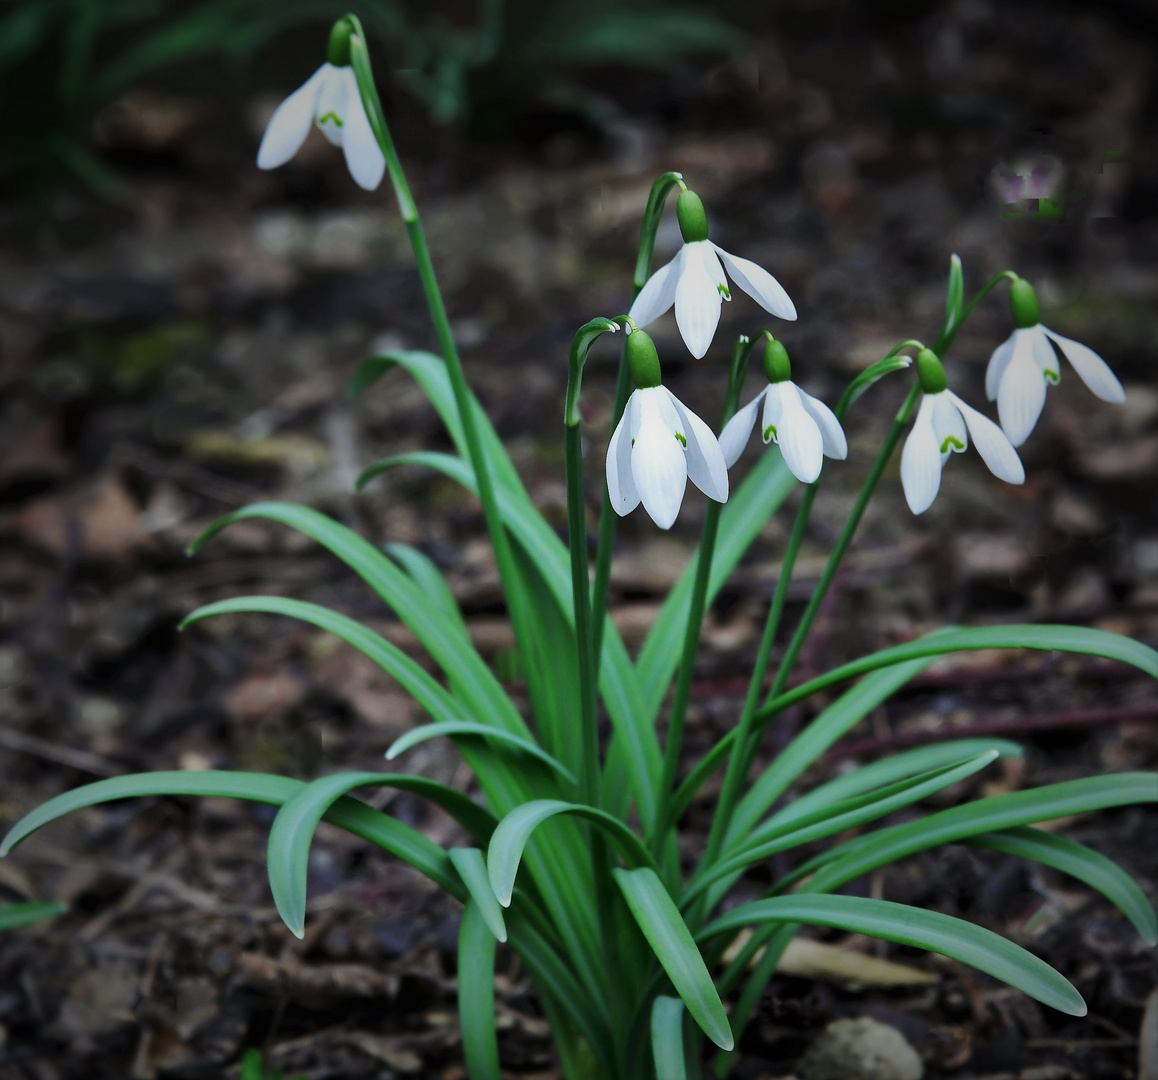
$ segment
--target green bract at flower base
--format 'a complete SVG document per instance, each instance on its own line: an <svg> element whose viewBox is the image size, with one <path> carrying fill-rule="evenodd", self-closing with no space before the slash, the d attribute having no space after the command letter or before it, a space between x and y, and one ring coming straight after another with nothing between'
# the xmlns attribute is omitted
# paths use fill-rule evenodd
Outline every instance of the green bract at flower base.
<svg viewBox="0 0 1158 1080"><path fill-rule="evenodd" d="M327 820L404 861L464 904L458 962L463 1055L472 1080L501 1077L492 988L498 941L519 955L553 1031L560 1070L567 1080L665 1080L699 1073L707 1039L719 1049L722 1075L784 949L801 923L866 934L952 956L1067 1014L1082 1015L1086 1005L1065 978L1017 945L963 920L883 900L835 895L848 881L942 843L966 843L1043 863L1101 892L1150 943L1158 939L1158 918L1138 886L1108 858L1034 824L1116 806L1158 801L1158 774L1111 774L982 799L915 816L928 798L1020 751L1001 739L959 739L894 755L801 793L799 780L829 747L940 656L981 648L1054 650L1110 658L1158 679L1158 652L1125 637L1081 627L1030 625L949 628L860 657L789 688L789 679L874 491L916 413L901 462L905 493L916 511L935 496L943 459L971 438L993 470L1013 481L1021 463L998 427L950 392L940 360L978 303L1002 281L1013 280L1018 334L1033 333L1027 289L1011 271L995 276L966 305L961 260L951 260L944 322L931 348L910 338L852 381L832 410L797 387L786 348L768 334L742 335L732 347L721 418L726 456L709 428L664 387L656 348L635 315L679 303L688 248L709 244L704 206L675 172L657 179L644 213L631 315L592 319L573 337L563 411L569 544L538 511L463 373L418 214L379 103L360 24L350 15L334 29L329 63L355 80L340 118L363 117L406 224L441 353L402 351L369 358L351 380L357 393L397 367L416 381L445 424L453 453L411 452L368 465L358 487L388 469L417 465L436 470L479 498L493 547L530 704L525 716L477 651L445 580L426 555L402 544L380 547L313 509L281 503L257 503L226 516L191 545L193 553L233 522L261 518L298 530L345 563L411 632L426 657L417 660L349 616L292 598L257 596L220 601L192 612L184 623L246 611L295 619L335 635L380 666L430 717L391 746L390 758L429 738L448 738L476 776L482 802L436 781L403 773L341 772L309 782L238 772L161 772L105 780L64 793L19 820L2 843L4 853L62 814L113 800L154 795L200 795L255 800L278 807L269 835L268 868L273 900L291 932L309 934L306 870L316 827ZM676 782L704 611L798 481L805 480L744 701L731 729ZM605 611L616 516L640 501L663 528L675 522L688 476L707 493L700 545L633 662ZM777 667L770 666L789 585L826 463L848 453L841 426L852 404L894 374L911 383ZM593 581L588 556L589 511L580 398L585 362L604 337L625 332L606 470ZM385 785L428 799L459 822L470 842L449 851L350 793ZM822 709L761 772L752 774L762 733L782 711L822 692L831 695ZM724 774L703 853L685 866L677 830L682 813L717 769ZM687 245L676 262L650 277L655 238L668 196L679 187L676 214ZM776 440L740 484L730 484L726 468L746 442L763 399L765 441ZM731 903L736 883L775 854L792 868L753 902ZM741 412L735 410L755 343L760 345L767 386ZM299 127L315 121L315 101L291 109ZM610 741L599 738L600 709L611 723ZM751 937L733 956L729 948L746 929Z"/></svg>

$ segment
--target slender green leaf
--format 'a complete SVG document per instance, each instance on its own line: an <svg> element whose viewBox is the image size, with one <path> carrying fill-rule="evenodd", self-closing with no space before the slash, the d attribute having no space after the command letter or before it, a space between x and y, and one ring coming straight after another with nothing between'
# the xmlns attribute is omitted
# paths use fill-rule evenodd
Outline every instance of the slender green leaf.
<svg viewBox="0 0 1158 1080"><path fill-rule="evenodd" d="M102 780L56 796L27 814L11 828L0 845L0 856L5 855L37 829L73 811L119 799L144 796L202 796L239 798L280 806L306 787L304 782L266 774L209 770L205 771L161 771ZM402 858L456 898L463 899L466 893L445 851L412 828L356 800L343 796L329 808L322 818Z"/></svg>
<svg viewBox="0 0 1158 1080"><path fill-rule="evenodd" d="M496 939L501 942L506 942L507 934L502 908L498 903L490 884L485 861L481 851L476 848L451 848L448 853L459 874L478 909L479 914Z"/></svg>
<svg viewBox="0 0 1158 1080"><path fill-rule="evenodd" d="M756 901L734 909L704 928L700 936L705 939L753 925L772 923L797 923L830 927L926 949L954 958L1025 992L1037 1000L1069 1015L1082 1016L1088 1011L1079 993L1068 981L1045 962L1014 943L982 927L943 914L892 902L840 895L828 896L802 894Z"/></svg>
<svg viewBox="0 0 1158 1080"><path fill-rule="evenodd" d="M709 1038L722 1049L732 1050L734 1043L726 1014L702 956L679 910L656 873L650 869L625 870L616 868L613 872L632 913L688 1011Z"/></svg>
<svg viewBox="0 0 1158 1080"><path fill-rule="evenodd" d="M1016 827L1004 831L974 835L963 842L969 845L994 850L1037 861L1075 877L1103 894L1130 920L1148 945L1158 944L1158 918L1146 895L1134 880L1115 862L1074 840L1030 827Z"/></svg>
<svg viewBox="0 0 1158 1080"><path fill-rule="evenodd" d="M282 805L271 827L267 848L268 875L276 907L287 927L299 938L304 937L308 857L317 826L332 805L351 790L365 786L387 786L421 795L433 802L457 820L480 842L486 843L495 828L494 818L462 793L438 782L414 775L356 772L329 775L306 784Z"/></svg>
<svg viewBox="0 0 1158 1080"><path fill-rule="evenodd" d="M661 995L654 1000L651 1015L651 1038L656 1080L686 1080L687 1074L684 1052L683 1027L684 1005L680 999Z"/></svg>
<svg viewBox="0 0 1158 1080"><path fill-rule="evenodd" d="M67 904L52 902L18 902L0 905L0 931L11 930L61 915L67 910Z"/></svg>
<svg viewBox="0 0 1158 1080"><path fill-rule="evenodd" d="M472 721L462 720L452 720L422 725L400 736L386 751L386 760L392 760L419 743L438 737L458 737L473 736L495 741L506 747L510 747L535 758L552 769L572 785L576 783L574 775L559 762L530 739L524 739L503 730Z"/></svg>
<svg viewBox="0 0 1158 1080"><path fill-rule="evenodd" d="M960 257L954 253L951 257L946 299L946 328L952 328L960 321L963 303L963 271Z"/></svg>
<svg viewBox="0 0 1158 1080"><path fill-rule="evenodd" d="M643 843L624 823L602 811L586 805L555 800L536 800L515 808L502 819L491 838L487 856L488 875L494 892L502 906L510 905L516 875L523 851L534 830L544 822L558 815L572 815L587 820L601 829L625 858L636 866L655 868L654 860Z"/></svg>
<svg viewBox="0 0 1158 1080"><path fill-rule="evenodd" d="M466 1069L471 1080L501 1080L495 1019L494 978L495 936L477 900L472 897L465 906L460 927L458 955L458 998L460 1025Z"/></svg>
<svg viewBox="0 0 1158 1080"><path fill-rule="evenodd" d="M465 639L470 640L469 630L456 601L441 572L431 559L416 548L403 543L388 543L383 550L401 564L430 602L436 605L446 618L460 630Z"/></svg>

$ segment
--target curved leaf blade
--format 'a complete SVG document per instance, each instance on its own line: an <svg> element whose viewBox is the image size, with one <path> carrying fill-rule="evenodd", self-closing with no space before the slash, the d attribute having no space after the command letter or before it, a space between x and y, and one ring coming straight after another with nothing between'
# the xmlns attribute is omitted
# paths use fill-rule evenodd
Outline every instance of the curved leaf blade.
<svg viewBox="0 0 1158 1080"><path fill-rule="evenodd" d="M68 909L66 904L55 902L42 902L30 901L0 905L0 931L12 930L61 915Z"/></svg>
<svg viewBox="0 0 1158 1080"><path fill-rule="evenodd" d="M476 848L451 848L448 853L478 910L480 916L495 938L502 943L507 941L507 932L502 910L490 885L486 864L481 851Z"/></svg>
<svg viewBox="0 0 1158 1080"><path fill-rule="evenodd" d="M690 1014L709 1038L723 1050L732 1050L734 1042L726 1014L700 951L676 905L656 873L650 869L625 870L616 868L613 874L635 919Z"/></svg>
<svg viewBox="0 0 1158 1080"><path fill-rule="evenodd" d="M494 980L495 937L476 899L472 896L465 905L460 926L458 954L458 1005L464 1057L468 1076L475 1080L501 1080L495 1017Z"/></svg>
<svg viewBox="0 0 1158 1080"><path fill-rule="evenodd" d="M587 805L556 800L534 800L512 810L499 823L490 841L486 860L491 886L500 904L505 907L510 905L519 864L525 847L535 829L551 818L560 815L574 815L590 822L602 830L625 858L637 866L655 868L654 860L641 840L622 822L603 811Z"/></svg>
<svg viewBox="0 0 1158 1080"><path fill-rule="evenodd" d="M1088 1009L1072 984L1042 960L1016 944L984 928L953 917L894 902L839 895L801 894L752 902L732 910L703 929L701 936L705 939L756 924L795 923L830 927L927 949L956 959L1020 990L1039 1001L1069 1015L1084 1016Z"/></svg>
<svg viewBox="0 0 1158 1080"><path fill-rule="evenodd" d="M392 760L419 743L438 737L458 737L471 736L494 740L532 756L550 768L573 786L576 782L574 775L564 766L534 742L512 734L504 730L476 722L464 720L450 720L418 726L400 737L386 750L386 760Z"/></svg>

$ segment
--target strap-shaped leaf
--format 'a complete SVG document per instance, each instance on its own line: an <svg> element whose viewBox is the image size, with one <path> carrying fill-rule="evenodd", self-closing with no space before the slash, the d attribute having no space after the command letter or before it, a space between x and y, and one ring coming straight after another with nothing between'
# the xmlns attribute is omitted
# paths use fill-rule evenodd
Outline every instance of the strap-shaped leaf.
<svg viewBox="0 0 1158 1080"><path fill-rule="evenodd" d="M0 931L12 930L60 915L67 911L67 904L53 902L20 902L0 905Z"/></svg>
<svg viewBox="0 0 1158 1080"><path fill-rule="evenodd" d="M829 927L927 949L954 958L1025 992L1037 1000L1069 1015L1084 1016L1088 1010L1078 991L1067 980L1045 962L1014 943L986 929L957 918L893 902L838 895L800 894L757 901L737 907L705 927L700 936L704 939L750 926L771 923L798 923Z"/></svg>
<svg viewBox="0 0 1158 1080"><path fill-rule="evenodd" d="M679 910L656 873L652 869L625 870L617 868L613 873L632 913L660 963L689 1012L707 1036L721 1049L732 1050L734 1043L726 1014L702 956Z"/></svg>
<svg viewBox="0 0 1158 1080"><path fill-rule="evenodd" d="M488 875L496 897L504 907L510 905L515 880L524 849L534 830L546 821L560 815L572 815L588 821L601 829L624 857L636 866L656 868L654 860L641 840L622 822L603 811L587 805L556 800L536 800L513 809L500 821L490 841L487 857Z"/></svg>
<svg viewBox="0 0 1158 1080"><path fill-rule="evenodd" d="M204 771L163 771L113 778L92 783L54 797L27 814L11 828L0 845L0 856L5 855L37 829L75 810L125 798L145 796L203 796L240 798L280 806L307 786L301 781L260 773L208 770ZM463 899L466 893L444 850L411 827L356 800L343 796L328 809L323 819L377 845L409 863L456 898Z"/></svg>
<svg viewBox="0 0 1158 1080"><path fill-rule="evenodd" d="M494 981L495 936L481 910L479 902L472 896L465 905L460 926L457 975L459 1015L464 1057L468 1076L473 1080L501 1080L495 1018Z"/></svg>
<svg viewBox="0 0 1158 1080"><path fill-rule="evenodd" d="M486 842L495 827L495 818L462 793L436 781L414 775L357 772L329 775L308 783L285 801L275 818L268 837L267 858L268 875L276 907L287 927L300 939L304 936L307 875L309 852L318 825L331 806L350 791L363 786L387 786L421 795L439 806L466 827L479 842Z"/></svg>
<svg viewBox="0 0 1158 1080"><path fill-rule="evenodd" d="M438 737L460 737L469 736L489 739L532 756L553 770L573 786L576 781L572 773L533 741L490 726L472 721L460 720L450 720L419 726L406 733L392 743L386 752L386 760L392 760L419 743Z"/></svg>
<svg viewBox="0 0 1158 1080"><path fill-rule="evenodd" d="M456 601L440 570L430 558L413 546L397 542L386 544L384 550L403 567L431 602L435 604L444 615L460 629L464 637L469 640L469 631Z"/></svg>
<svg viewBox="0 0 1158 1080"><path fill-rule="evenodd" d="M1149 946L1158 945L1158 918L1146 895L1134 880L1112 860L1071 839L1031 827L1016 827L1007 830L973 836L963 842L969 845L994 850L1037 861L1074 877L1102 893L1128 918Z"/></svg>
<svg viewBox="0 0 1158 1080"><path fill-rule="evenodd" d="M683 1027L684 1005L679 998L661 995L656 997L652 1007L650 1028L656 1080L686 1080L687 1075L683 1041Z"/></svg>
<svg viewBox="0 0 1158 1080"><path fill-rule="evenodd" d="M428 672L400 649L360 623L342 614L313 603L273 596L249 596L228 599L206 605L187 615L180 625L182 629L204 619L221 615L241 613L265 613L285 616L301 620L334 634L357 649L380 666L438 721L461 719L464 709Z"/></svg>
<svg viewBox="0 0 1158 1080"><path fill-rule="evenodd" d="M480 916L496 939L502 943L508 939L502 908L498 903L490 884L485 861L481 851L476 848L451 848L448 853L478 910Z"/></svg>

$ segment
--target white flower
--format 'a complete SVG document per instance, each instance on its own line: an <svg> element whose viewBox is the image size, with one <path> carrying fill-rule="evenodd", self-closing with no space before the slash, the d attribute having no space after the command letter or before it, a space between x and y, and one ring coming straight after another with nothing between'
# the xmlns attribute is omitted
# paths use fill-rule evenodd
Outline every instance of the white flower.
<svg viewBox="0 0 1158 1080"><path fill-rule="evenodd" d="M1122 385L1102 358L1087 346L1050 330L1039 322L1016 330L992 354L986 373L986 393L989 400L996 400L1002 428L1014 446L1023 444L1034 428L1044 405L1047 385L1057 383L1060 378L1060 366L1051 341L1057 346L1089 389L1101 400L1120 404L1126 399Z"/></svg>
<svg viewBox="0 0 1158 1080"><path fill-rule="evenodd" d="M773 276L755 263L729 254L707 239L707 220L702 203L693 191L685 190L678 196L677 211L681 232L685 242L674 259L651 276L631 306L629 315L639 327L646 326L675 306L677 325L688 348L697 359L703 357L710 345L719 321L722 299L731 299L724 272L725 268L734 282L769 312L786 320L796 320L796 310L786 292Z"/></svg>
<svg viewBox="0 0 1158 1080"><path fill-rule="evenodd" d="M291 159L306 139L311 123L315 123L332 145L342 147L350 173L359 186L367 190L376 190L384 174L385 160L368 121L353 69L348 65L336 66L327 62L301 87L282 102L269 122L259 149L257 163L260 169L276 168Z"/></svg>
<svg viewBox="0 0 1158 1080"><path fill-rule="evenodd" d="M660 384L634 391L611 438L607 453L606 476L611 505L620 516L628 514L642 501L644 508L660 528L669 530L678 515L688 478L710 498L724 503L728 496L728 473L718 442L708 426Z"/></svg>
<svg viewBox="0 0 1158 1080"><path fill-rule="evenodd" d="M776 441L789 468L802 483L813 483L820 474L823 456L841 460L847 458L847 442L840 423L827 405L803 391L789 380L769 383L752 401L737 412L724 428L718 442L729 469L740 456L751 434L761 400L764 404L761 429L764 442Z"/></svg>
<svg viewBox="0 0 1158 1080"><path fill-rule="evenodd" d="M943 464L953 452L963 452L967 447L970 436L986 465L995 476L1010 483L1022 484L1025 477L1023 465L1008 438L996 424L969 406L951 391L946 389L936 393L926 393L922 398L916 419L904 447L901 464L901 478L907 502L914 515L922 513L933 503L939 489Z"/></svg>

